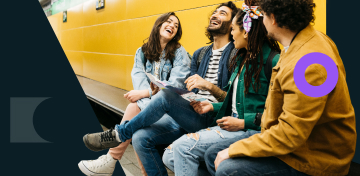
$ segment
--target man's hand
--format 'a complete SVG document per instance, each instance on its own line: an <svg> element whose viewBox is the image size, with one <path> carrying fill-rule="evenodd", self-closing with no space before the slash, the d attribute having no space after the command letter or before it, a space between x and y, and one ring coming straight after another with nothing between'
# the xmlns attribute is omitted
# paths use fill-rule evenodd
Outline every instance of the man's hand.
<svg viewBox="0 0 360 176"><path fill-rule="evenodd" d="M213 84L205 80L201 77L199 75L195 74L196 75L190 76L190 77L186 79L184 83L188 84L187 85L187 89L190 91L194 89L195 88L197 88L203 90L208 90L212 88L210 87L214 85Z"/></svg>
<svg viewBox="0 0 360 176"><path fill-rule="evenodd" d="M223 150L219 152L218 152L217 156L214 162L215 166L215 169L216 171L221 162L225 160L230 158L228 152L229 152L229 148Z"/></svg>
<svg viewBox="0 0 360 176"><path fill-rule="evenodd" d="M198 114L204 114L206 113L214 110L213 107L213 106L210 102L206 101L198 102L200 101L193 101L191 102L190 103L190 104Z"/></svg>
<svg viewBox="0 0 360 176"><path fill-rule="evenodd" d="M131 102L132 103L134 103L140 99L147 97L149 97L149 92L146 88L146 90L132 90L129 92L125 94L124 93L124 98L125 98Z"/></svg>
<svg viewBox="0 0 360 176"><path fill-rule="evenodd" d="M156 85L151 82L150 85L151 90L152 88L152 95L154 95L160 91L160 88Z"/></svg>
<svg viewBox="0 0 360 176"><path fill-rule="evenodd" d="M215 122L223 129L229 131L238 131L244 129L244 119L240 119L233 117L228 116L226 117L221 118L223 119L219 119Z"/></svg>

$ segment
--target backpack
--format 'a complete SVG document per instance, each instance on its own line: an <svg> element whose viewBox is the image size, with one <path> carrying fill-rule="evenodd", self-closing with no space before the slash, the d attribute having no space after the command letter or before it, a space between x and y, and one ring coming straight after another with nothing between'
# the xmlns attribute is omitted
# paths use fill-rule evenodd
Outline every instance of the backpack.
<svg viewBox="0 0 360 176"><path fill-rule="evenodd" d="M270 82L272 71L272 62L274 57L278 54L279 54L279 52L272 50L271 51L269 55L265 66L264 69L265 74L268 81Z"/></svg>
<svg viewBox="0 0 360 176"><path fill-rule="evenodd" d="M268 81L270 81L272 72L272 61L274 57L278 54L279 54L279 52L271 50L270 54L269 55L265 66L264 69L265 74ZM204 47L203 47L200 52L197 62L197 66L198 68L200 64L205 55L206 51L210 48L211 45L209 45ZM230 59L228 61L228 66L230 66L231 58L233 58L237 52L239 50L235 48L231 50Z"/></svg>
<svg viewBox="0 0 360 176"><path fill-rule="evenodd" d="M200 64L205 55L206 51L210 48L211 45L210 45L203 47L200 52L199 56L197 60L197 66L198 68ZM233 49L232 50L230 54L230 58L228 60L228 67L229 67L231 60L231 58L233 58L237 52L239 50L235 48Z"/></svg>

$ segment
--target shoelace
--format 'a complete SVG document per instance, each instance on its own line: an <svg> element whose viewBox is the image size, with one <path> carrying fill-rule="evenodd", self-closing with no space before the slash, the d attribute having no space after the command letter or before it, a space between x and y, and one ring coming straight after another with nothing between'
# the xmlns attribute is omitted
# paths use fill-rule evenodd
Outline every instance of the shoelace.
<svg viewBox="0 0 360 176"><path fill-rule="evenodd" d="M109 129L111 130L106 131L101 134L101 142L114 141L115 140L115 136L112 135L112 133L113 129Z"/></svg>

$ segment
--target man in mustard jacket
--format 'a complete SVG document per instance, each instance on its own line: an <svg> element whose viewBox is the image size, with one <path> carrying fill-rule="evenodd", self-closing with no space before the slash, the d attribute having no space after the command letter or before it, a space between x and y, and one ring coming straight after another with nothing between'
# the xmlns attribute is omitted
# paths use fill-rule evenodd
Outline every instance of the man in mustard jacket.
<svg viewBox="0 0 360 176"><path fill-rule="evenodd" d="M315 30L313 26L315 4L310 0L259 0L260 6L265 16L263 21L270 37L278 41L284 46L278 64L273 68L268 95L265 105L265 109L261 121L261 133L255 134L249 131L243 136L214 145L206 151L205 158L208 169L212 175L222 175L307 175L347 175L355 152L356 143L355 116L346 81L345 69L335 44L327 35ZM319 97L309 96L295 84L293 73L295 66L300 59L310 53L323 53L330 57L337 67L338 75L337 83L330 93ZM313 86L320 86L328 79L335 79L327 76L331 74L320 64L311 64L303 74L307 82Z"/></svg>

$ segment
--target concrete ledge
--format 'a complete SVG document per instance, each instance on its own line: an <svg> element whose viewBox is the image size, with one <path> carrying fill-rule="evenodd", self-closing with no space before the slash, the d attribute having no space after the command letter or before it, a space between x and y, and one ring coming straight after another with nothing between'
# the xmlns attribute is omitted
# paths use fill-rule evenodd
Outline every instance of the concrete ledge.
<svg viewBox="0 0 360 176"><path fill-rule="evenodd" d="M81 76L77 75L77 77L88 99L89 99L118 114L122 116L123 116L124 113L129 103L129 101L122 96L128 92L128 91L103 83L94 80Z"/></svg>

